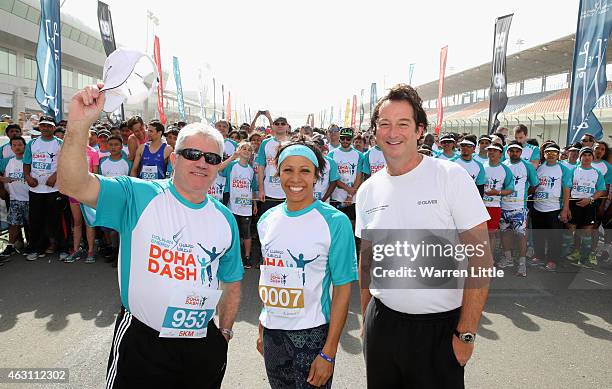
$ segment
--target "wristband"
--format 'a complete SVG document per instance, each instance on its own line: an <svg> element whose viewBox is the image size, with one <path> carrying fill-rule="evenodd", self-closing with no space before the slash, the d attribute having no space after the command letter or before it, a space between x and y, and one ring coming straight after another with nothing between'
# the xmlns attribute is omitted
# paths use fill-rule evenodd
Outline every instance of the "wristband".
<svg viewBox="0 0 612 389"><path fill-rule="evenodd" d="M330 357L321 351L320 350L319 356L321 357L328 362L334 364L335 362L335 358Z"/></svg>

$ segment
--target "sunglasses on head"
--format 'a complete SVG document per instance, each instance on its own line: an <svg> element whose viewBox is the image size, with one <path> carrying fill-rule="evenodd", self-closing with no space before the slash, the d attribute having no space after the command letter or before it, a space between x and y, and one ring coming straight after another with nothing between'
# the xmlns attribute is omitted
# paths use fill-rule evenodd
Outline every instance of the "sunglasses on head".
<svg viewBox="0 0 612 389"><path fill-rule="evenodd" d="M212 165L216 165L220 164L222 160L221 156L215 153L209 152L205 152L195 149L191 148L187 148L176 152L180 155L186 159L192 161L199 161L203 156L206 163Z"/></svg>
<svg viewBox="0 0 612 389"><path fill-rule="evenodd" d="M274 122L273 124L277 126L282 126L288 124L285 122Z"/></svg>

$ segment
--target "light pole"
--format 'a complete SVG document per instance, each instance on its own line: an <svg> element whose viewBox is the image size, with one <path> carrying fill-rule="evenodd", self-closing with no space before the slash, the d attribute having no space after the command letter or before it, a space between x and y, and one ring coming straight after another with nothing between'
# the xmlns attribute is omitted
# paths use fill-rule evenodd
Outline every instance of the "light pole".
<svg viewBox="0 0 612 389"><path fill-rule="evenodd" d="M148 44L149 40L149 21L153 22L154 27L153 28L153 34L155 34L155 27L160 25L159 24L159 19L155 16L153 12L149 10L147 10L147 30L146 43L146 47L145 52L148 53L149 48Z"/></svg>

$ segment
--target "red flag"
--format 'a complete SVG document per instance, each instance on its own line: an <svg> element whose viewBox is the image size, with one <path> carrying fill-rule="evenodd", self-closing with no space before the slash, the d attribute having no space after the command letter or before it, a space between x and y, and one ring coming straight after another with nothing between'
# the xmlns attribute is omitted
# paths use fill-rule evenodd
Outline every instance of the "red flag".
<svg viewBox="0 0 612 389"><path fill-rule="evenodd" d="M356 124L356 116L357 104L357 100L356 95L353 95L352 107L351 126L353 128L355 128Z"/></svg>
<svg viewBox="0 0 612 389"><path fill-rule="evenodd" d="M163 92L162 69L161 62L160 49L159 38L155 35L154 44L154 60L157 67L158 74L159 78L158 89L158 111L160 116L160 120L162 124L166 125L167 119L164 113Z"/></svg>
<svg viewBox="0 0 612 389"><path fill-rule="evenodd" d="M231 91L228 91L228 99L226 109L226 117L229 123L232 119L231 114L232 111L231 106Z"/></svg>
<svg viewBox="0 0 612 389"><path fill-rule="evenodd" d="M444 86L445 71L446 65L448 46L446 46L441 49L440 60L440 66L439 85L437 105L437 122L435 132L438 135L441 129L443 116L443 110L442 101Z"/></svg>

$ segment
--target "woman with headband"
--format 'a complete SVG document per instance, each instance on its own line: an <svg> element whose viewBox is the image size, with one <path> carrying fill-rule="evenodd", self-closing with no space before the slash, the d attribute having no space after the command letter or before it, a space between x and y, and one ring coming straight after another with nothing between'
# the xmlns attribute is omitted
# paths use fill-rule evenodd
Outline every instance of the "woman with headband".
<svg viewBox="0 0 612 389"><path fill-rule="evenodd" d="M338 342L347 317L351 283L358 279L355 244L351 224L347 216L333 207L314 198L314 186L326 162L320 151L313 144L301 137L280 146L276 158L281 186L286 195L286 201L263 214L258 223L263 259L259 284L259 294L263 304L260 320L257 348L264 357L268 380L272 388L282 388L331 387Z"/></svg>

